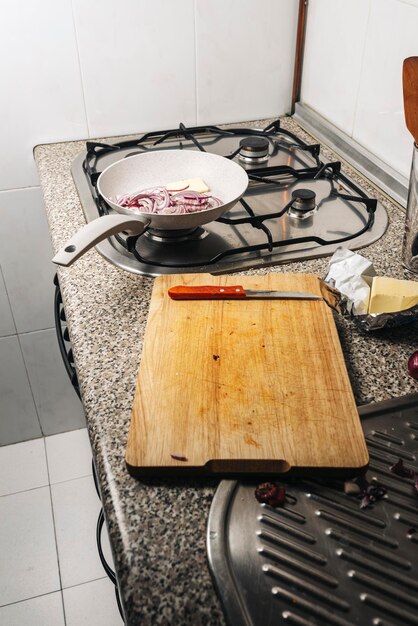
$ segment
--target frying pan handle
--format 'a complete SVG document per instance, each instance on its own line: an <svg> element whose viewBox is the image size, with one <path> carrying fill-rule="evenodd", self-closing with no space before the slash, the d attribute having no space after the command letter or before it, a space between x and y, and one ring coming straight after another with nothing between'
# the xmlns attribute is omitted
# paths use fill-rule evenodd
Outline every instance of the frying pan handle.
<svg viewBox="0 0 418 626"><path fill-rule="evenodd" d="M133 234L142 234L147 228L150 222L134 216L120 215L108 215L96 219L83 226L65 245L55 256L52 260L55 264L68 267L86 252L99 243L108 237L119 232L128 231Z"/></svg>

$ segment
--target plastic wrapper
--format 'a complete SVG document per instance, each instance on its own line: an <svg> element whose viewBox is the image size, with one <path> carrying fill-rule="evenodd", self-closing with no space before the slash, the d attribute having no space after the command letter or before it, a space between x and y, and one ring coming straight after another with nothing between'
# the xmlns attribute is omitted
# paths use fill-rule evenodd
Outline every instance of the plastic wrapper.
<svg viewBox="0 0 418 626"><path fill-rule="evenodd" d="M345 260L352 258L354 268L357 259L353 258L361 256L344 249L339 248L331 259L327 274L320 282L321 293L328 306L341 315L352 319L357 326L368 332L392 328L415 322L418 320L418 304L408 309L396 312L375 314L357 313L353 297L353 290L347 290L345 294L336 288L336 282L339 278L335 279L331 277L333 265L341 259L345 262ZM365 274L360 276L367 281L368 276L372 276L374 273L372 266ZM354 270L352 284L356 283L360 277ZM348 283L350 281L351 275L347 274ZM340 282L340 284L345 286L345 282Z"/></svg>
<svg viewBox="0 0 418 626"><path fill-rule="evenodd" d="M343 295L329 283L322 279L320 279L321 294L326 302L333 310L342 315L351 319L360 327L368 332L387 328L391 328L418 321L418 305L402 311L392 313L370 314L363 314L357 315L351 312L351 303L347 302L347 298Z"/></svg>

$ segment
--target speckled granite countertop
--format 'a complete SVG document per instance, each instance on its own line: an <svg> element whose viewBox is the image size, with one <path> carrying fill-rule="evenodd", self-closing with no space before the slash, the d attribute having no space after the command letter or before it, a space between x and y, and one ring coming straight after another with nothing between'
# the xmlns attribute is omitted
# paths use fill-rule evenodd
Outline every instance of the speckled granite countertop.
<svg viewBox="0 0 418 626"><path fill-rule="evenodd" d="M221 625L226 623L211 581L206 558L206 521L217 481L161 480L136 481L125 470L124 456L136 379L153 280L128 273L111 265L93 249L70 268L58 271L95 462L127 621L129 625ZM406 374L406 359L418 346L418 329L416 324L381 334L365 335L348 320L337 319L337 325L356 401L361 404L417 392L416 383ZM38 146L35 153L43 190L53 247L56 251L84 224L84 218L70 172L72 161L85 147L84 141ZM378 198L388 211L391 223L385 236L362 252L375 264L376 273L403 278L400 258L404 216L403 211L345 165L343 171L359 181L371 195ZM271 268L267 271L311 272L323 274L328 262L326 258ZM283 125L311 143L314 139L298 127L292 119L284 118ZM324 147L321 152L323 158L339 159ZM264 269L247 273L266 273Z"/></svg>

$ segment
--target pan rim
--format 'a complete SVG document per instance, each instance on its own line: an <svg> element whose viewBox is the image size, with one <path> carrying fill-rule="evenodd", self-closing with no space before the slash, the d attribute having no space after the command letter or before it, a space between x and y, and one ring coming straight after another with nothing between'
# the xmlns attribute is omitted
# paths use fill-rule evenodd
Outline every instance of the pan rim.
<svg viewBox="0 0 418 626"><path fill-rule="evenodd" d="M180 150L176 149L170 150L157 150L134 155L120 159L109 165L102 171L97 180L97 191L102 198L115 212L148 220L158 218L164 218L164 220L171 218L176 218L176 222L186 221L191 215L202 216L202 224L217 218L205 219L210 215L216 213L218 218L224 213L240 199L248 188L249 182L248 174L241 165L221 155L190 149ZM146 157L157 158L161 153L179 156L180 153L183 157L191 153L204 156L207 160L218 161L222 160L228 163L228 167L232 166L237 174L242 180L240 193L232 199L225 202L222 205L201 210L194 213L184 214L154 214L142 212L135 212L119 205L102 191L101 183L105 174L124 163L140 157ZM175 229L183 228L180 226Z"/></svg>

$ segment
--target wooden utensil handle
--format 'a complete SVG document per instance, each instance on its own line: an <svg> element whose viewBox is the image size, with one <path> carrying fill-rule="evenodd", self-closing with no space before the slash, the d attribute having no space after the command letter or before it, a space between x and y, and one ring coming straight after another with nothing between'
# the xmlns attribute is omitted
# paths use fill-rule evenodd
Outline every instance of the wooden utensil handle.
<svg viewBox="0 0 418 626"><path fill-rule="evenodd" d="M171 298L175 300L185 300L218 299L245 298L246 296L245 292L242 286L215 286L211 285L205 286L194 286L180 285L169 288L168 293Z"/></svg>
<svg viewBox="0 0 418 626"><path fill-rule="evenodd" d="M418 91L418 56L405 58L403 65L403 83L404 109L406 125L408 129L414 138L416 144L418 141L418 109L417 105Z"/></svg>

